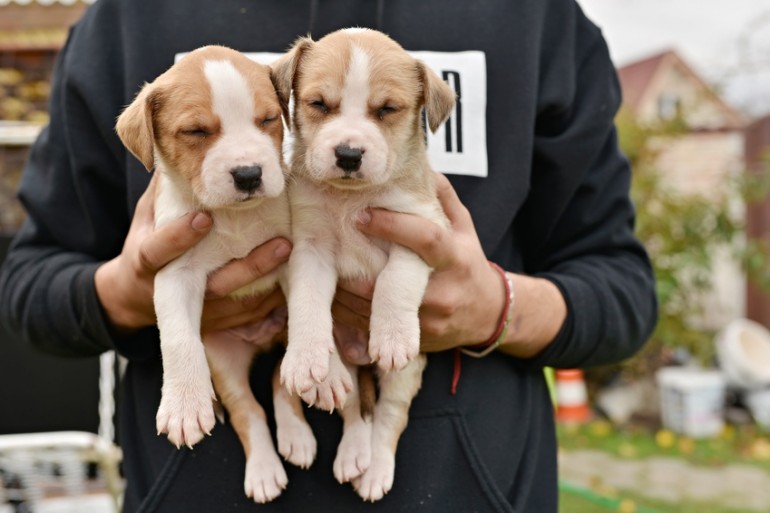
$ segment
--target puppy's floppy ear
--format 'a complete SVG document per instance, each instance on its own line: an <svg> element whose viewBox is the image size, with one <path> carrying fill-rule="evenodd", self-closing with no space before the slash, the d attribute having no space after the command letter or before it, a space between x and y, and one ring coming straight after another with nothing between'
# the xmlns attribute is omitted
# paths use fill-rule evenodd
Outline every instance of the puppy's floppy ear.
<svg viewBox="0 0 770 513"><path fill-rule="evenodd" d="M304 52L311 47L314 43L309 37L300 37L284 55L270 65L271 71L271 79L278 95L287 125L291 128L291 122L289 114L289 103L292 89L294 85L294 81L299 63Z"/></svg>
<svg viewBox="0 0 770 513"><path fill-rule="evenodd" d="M121 114L117 119L116 130L122 142L142 163L150 172L154 167L154 133L152 116L155 109L154 104L158 97L156 87L152 84L145 84L133 101Z"/></svg>
<svg viewBox="0 0 770 513"><path fill-rule="evenodd" d="M418 61L418 69L422 80L423 88L423 98L428 122L431 132L435 132L448 118L454 108L456 100L456 95L450 86L445 82L432 70L423 63Z"/></svg>

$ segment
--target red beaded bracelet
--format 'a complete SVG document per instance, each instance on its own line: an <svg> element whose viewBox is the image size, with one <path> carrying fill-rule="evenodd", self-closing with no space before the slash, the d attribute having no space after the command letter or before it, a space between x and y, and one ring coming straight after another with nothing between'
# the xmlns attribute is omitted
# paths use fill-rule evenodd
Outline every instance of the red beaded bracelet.
<svg viewBox="0 0 770 513"><path fill-rule="evenodd" d="M480 358L486 356L497 348L505 338L512 318L514 304L515 302L515 294L511 278L505 272L502 268L493 262L489 262L489 265L499 273L503 281L505 289L505 301L499 322L492 336L486 341L482 343L467 347L461 348L462 353L473 357Z"/></svg>

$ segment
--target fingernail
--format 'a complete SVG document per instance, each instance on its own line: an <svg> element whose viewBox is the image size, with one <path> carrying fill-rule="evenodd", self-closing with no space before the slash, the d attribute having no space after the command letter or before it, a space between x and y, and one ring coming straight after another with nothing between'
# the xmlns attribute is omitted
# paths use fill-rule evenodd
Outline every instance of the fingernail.
<svg viewBox="0 0 770 513"><path fill-rule="evenodd" d="M361 211L360 211L358 215L358 222L365 225L369 223L371 220L371 215L370 210L366 209Z"/></svg>
<svg viewBox="0 0 770 513"><path fill-rule="evenodd" d="M211 217L207 214L202 212L198 212L194 217L191 223L192 228L197 231L205 231L209 229L212 225L212 221Z"/></svg>
<svg viewBox="0 0 770 513"><path fill-rule="evenodd" d="M358 344L352 344L346 349L346 354L349 361L356 364L365 364L368 356L365 351L364 347Z"/></svg>
<svg viewBox="0 0 770 513"><path fill-rule="evenodd" d="M274 250L274 256L279 259L284 259L288 257L291 251L291 248L289 244L285 242L280 242Z"/></svg>

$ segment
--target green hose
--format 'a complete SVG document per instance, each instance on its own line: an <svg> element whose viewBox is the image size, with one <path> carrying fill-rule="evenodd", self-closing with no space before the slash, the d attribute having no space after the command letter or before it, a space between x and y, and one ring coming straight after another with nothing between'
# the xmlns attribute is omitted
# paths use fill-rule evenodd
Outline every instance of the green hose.
<svg viewBox="0 0 770 513"><path fill-rule="evenodd" d="M610 508L616 512L623 501L620 499L607 497L586 489L560 480L558 489L562 492L574 495L593 503ZM643 506L636 505L632 512L637 513L663 513L661 511Z"/></svg>

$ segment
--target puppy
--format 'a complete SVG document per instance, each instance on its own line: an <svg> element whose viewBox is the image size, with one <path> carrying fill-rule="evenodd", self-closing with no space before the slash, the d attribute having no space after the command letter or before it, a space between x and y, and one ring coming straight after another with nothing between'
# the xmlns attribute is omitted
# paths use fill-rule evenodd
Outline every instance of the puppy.
<svg viewBox="0 0 770 513"><path fill-rule="evenodd" d="M369 29L347 29L330 34L317 42L302 37L273 67L275 85L283 102L294 92L294 148L291 166L290 198L294 247L289 263L289 341L280 376L286 387L307 399L308 390L332 389L336 405L341 408L345 427L334 466L335 477L342 482L351 481L364 500L379 500L392 486L397 442L407 422L409 405L420 387L426 357L419 354L420 335L418 313L431 270L419 256L404 247L365 236L355 227L359 214L370 206L415 214L447 227L448 222L435 195L435 184L427 158L421 112L424 106L431 131L435 131L448 117L456 103L453 91L438 76L385 35ZM369 354L378 367L379 393L371 424L361 413L356 379L348 397L338 392L346 372L356 372L341 365L334 344L331 307L338 279L376 279L371 308Z"/></svg>
<svg viewBox="0 0 770 513"><path fill-rule="evenodd" d="M269 319L257 325L206 336L205 351L200 332L202 307L208 274L231 260L246 256L252 249L275 236L290 237L290 213L285 188L285 167L281 152L283 135L282 108L270 78L270 68L256 63L236 51L223 47L207 46L190 53L151 83L146 85L118 119L116 129L125 146L150 170L158 170L155 204L155 224L157 228L189 212L203 208L212 214L214 224L210 233L194 247L159 271L155 279L154 301L160 333L163 370L162 397L156 419L158 433L167 433L172 444L192 446L214 427L214 388L227 411L246 453L245 492L257 502L266 502L278 496L287 483L286 473L275 450L263 410L254 397L249 385L249 369L256 351L269 348L273 336L283 329L285 319ZM315 456L316 441L302 414L301 400L290 396L279 384L276 368L274 398L279 451L289 462L302 467L310 466ZM277 287L282 270L278 270L233 293L237 297L265 294Z"/></svg>

